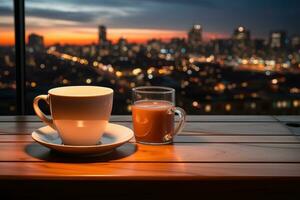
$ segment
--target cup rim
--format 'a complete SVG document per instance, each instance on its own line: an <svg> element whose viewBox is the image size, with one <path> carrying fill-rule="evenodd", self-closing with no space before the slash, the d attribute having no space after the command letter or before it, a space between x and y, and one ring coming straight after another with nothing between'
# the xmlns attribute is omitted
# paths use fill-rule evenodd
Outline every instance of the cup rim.
<svg viewBox="0 0 300 200"><path fill-rule="evenodd" d="M81 85L77 86L68 86L56 87L49 90L48 89L48 94L55 96L68 97L91 97L104 96L109 95L113 93L113 89L106 87L98 86L94 86ZM88 88L96 90L101 89L102 91L103 92L98 91L98 93L94 93L80 95L76 94L70 94L58 93L57 94L58 90L63 90L68 88L73 89L80 88L84 88L88 89ZM104 89L104 93L103 91Z"/></svg>
<svg viewBox="0 0 300 200"><path fill-rule="evenodd" d="M163 94L174 93L175 91L175 89L174 88L159 86L138 86L140 87L136 87L132 89L133 92L144 93L154 93ZM161 89L165 91L150 90L153 89ZM147 90L144 90L145 89Z"/></svg>

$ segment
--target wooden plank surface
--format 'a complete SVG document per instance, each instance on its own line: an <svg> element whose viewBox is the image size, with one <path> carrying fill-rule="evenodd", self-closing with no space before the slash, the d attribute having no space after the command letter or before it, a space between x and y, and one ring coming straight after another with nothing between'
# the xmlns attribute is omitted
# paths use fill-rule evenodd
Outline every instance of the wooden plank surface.
<svg viewBox="0 0 300 200"><path fill-rule="evenodd" d="M283 122L300 122L300 116L298 115L284 115L278 116L278 115L273 117L275 118L275 119L280 121Z"/></svg>
<svg viewBox="0 0 300 200"><path fill-rule="evenodd" d="M202 136L194 135L189 135L181 134L177 136L176 136L174 140L175 143L300 143L300 136L290 135L279 136L275 135L265 136L255 136L257 135L251 136L247 135L243 136L221 135L200 135ZM26 142L33 142L33 140L29 134L2 134L4 135L0 135L0 143L8 143L6 142L12 143L17 142L15 143ZM135 142L134 137L131 141L131 142Z"/></svg>
<svg viewBox="0 0 300 200"><path fill-rule="evenodd" d="M276 122L267 122L269 123L262 122L258 123L252 122L251 123L247 122L234 123L230 122L216 122L214 123L198 122L196 123L187 123L184 129L183 134L208 135L264 135L290 135L291 133L288 128L283 125L283 124Z"/></svg>
<svg viewBox="0 0 300 200"><path fill-rule="evenodd" d="M61 156L53 153L47 148L33 142L32 143L23 142L25 143L0 143L0 161L3 162L22 161L26 162L31 161L40 161L77 162L85 161L98 162L108 161L111 162L217 162L227 162L254 163L260 162L265 163L300 163L300 144L280 144L276 143L272 144L246 143L248 144L238 143L176 143L173 145L169 145L157 146L128 143L120 147L115 151L105 156L92 158L75 159L71 157Z"/></svg>
<svg viewBox="0 0 300 200"><path fill-rule="evenodd" d="M176 180L241 179L245 180L288 179L300 180L300 139L293 130L286 126L286 122L297 122L297 117L279 116L189 116L185 129L180 135L176 137L173 145L156 146L136 144L132 141L120 147L110 154L100 157L90 157L80 158L58 154L32 141L30 134L34 130L45 125L33 116L22 116L18 117L12 116L1 116L0 121L0 179L49 180L72 180L76 179L82 180ZM112 121L132 128L130 116L112 116Z"/></svg>
<svg viewBox="0 0 300 200"><path fill-rule="evenodd" d="M234 122L213 122L215 123L207 122L187 122L183 130L182 134L185 135L253 135L292 135L288 127L281 123L275 122L257 122L259 123L254 122L248 123L250 122L242 122L238 123ZM45 125L44 123L40 122L0 122L0 134L31 134L31 132ZM127 127L132 128L132 122L115 122L118 124L123 125Z"/></svg>
<svg viewBox="0 0 300 200"><path fill-rule="evenodd" d="M216 179L221 180L252 180L254 176L256 180L265 179L271 179L274 181L277 179L289 179L300 180L300 164L247 164L225 163L169 163L88 163L84 164L72 163L51 163L47 162L39 163L26 162L21 165L17 162L0 162L0 180L5 179L46 180L169 180L212 180Z"/></svg>
<svg viewBox="0 0 300 200"><path fill-rule="evenodd" d="M187 117L187 121L218 122L225 122L223 121L230 122L273 122L278 120L284 122L288 122L293 121L300 122L300 116L298 115L278 115L274 116L260 115L259 116L253 115L188 115ZM0 116L0 122L25 121L30 122L34 122L41 121L37 116L33 115L25 116ZM115 115L111 116L111 121L131 121L131 116L129 115Z"/></svg>
<svg viewBox="0 0 300 200"><path fill-rule="evenodd" d="M273 122L277 121L273 116L259 115L261 116L249 115L199 115L188 115L187 117L187 121L194 122L192 121L199 122ZM25 116L0 116L0 122L13 122L18 121L35 122L39 122L41 121L37 116L33 115L27 116L29 115ZM110 121L124 122L128 122L132 121L130 115L112 115L110 119Z"/></svg>

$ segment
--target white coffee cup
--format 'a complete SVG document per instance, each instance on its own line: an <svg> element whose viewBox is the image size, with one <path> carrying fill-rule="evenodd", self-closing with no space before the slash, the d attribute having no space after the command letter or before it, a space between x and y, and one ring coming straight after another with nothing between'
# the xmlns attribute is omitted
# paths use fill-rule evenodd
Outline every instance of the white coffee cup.
<svg viewBox="0 0 300 200"><path fill-rule="evenodd" d="M65 87L60 87L51 89L48 91L48 95L40 95L34 98L33 105L35 112L40 119L55 130L57 130L62 140L64 145L94 145L99 143L107 125L111 114L113 99L113 90L107 87L89 86L69 86ZM38 105L39 100L43 100L47 102L50 107L51 118L48 118L40 109Z"/></svg>

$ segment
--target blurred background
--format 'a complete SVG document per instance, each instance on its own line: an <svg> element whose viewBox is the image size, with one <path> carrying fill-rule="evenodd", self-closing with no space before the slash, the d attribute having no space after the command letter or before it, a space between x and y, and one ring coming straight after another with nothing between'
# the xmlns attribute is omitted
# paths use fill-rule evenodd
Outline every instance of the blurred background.
<svg viewBox="0 0 300 200"><path fill-rule="evenodd" d="M33 114L32 101L35 96L48 93L49 88L72 85L96 85L110 87L115 90L113 114L131 114L131 88L144 85L168 86L176 89L176 103L190 114L300 114L300 0L239 0L235 1L217 0L100 0L25 0L26 54L26 114ZM12 115L16 113L16 96L14 18L13 0L1 0L0 5L0 115Z"/></svg>

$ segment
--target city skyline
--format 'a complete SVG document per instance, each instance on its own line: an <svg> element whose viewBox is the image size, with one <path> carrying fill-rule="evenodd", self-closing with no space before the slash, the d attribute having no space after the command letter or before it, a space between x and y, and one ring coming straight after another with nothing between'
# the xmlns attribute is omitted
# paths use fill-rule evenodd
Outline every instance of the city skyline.
<svg viewBox="0 0 300 200"><path fill-rule="evenodd" d="M63 44L67 43L74 44L89 44L93 42L97 43L97 26L102 23L108 27L108 31L109 39L115 41L122 37L126 37L129 42L145 42L152 38L160 38L163 40L168 40L173 37L186 37L187 30L194 24L201 24L204 28L204 40L209 40L215 38L228 38L232 36L232 30L238 26L243 25L250 29L252 38L267 38L271 30L283 30L287 31L289 35L300 33L296 18L300 6L300 2L294 1L289 1L288 4L281 0L273 1L266 0L262 1L252 1L242 0L234 3L230 2L225 6L223 0L203 1L161 1L157 0L145 1L138 3L134 0L129 0L121 1L117 0L107 1L70 1L65 0L49 4L45 1L26 0L26 39L30 33L36 33L45 37L45 45L51 45L59 41ZM12 11L12 2L5 0L0 3L0 17L5 20L0 21L0 27L2 34L0 41L1 45L13 44L14 42ZM249 16L249 11L251 8L253 13ZM286 12L278 12L283 9ZM193 12L195 8L197 12Z"/></svg>
<svg viewBox="0 0 300 200"><path fill-rule="evenodd" d="M119 36L114 34L109 28L102 24L97 27L95 32L91 33L92 40L89 38L83 38L79 41L75 42L72 37L69 37L68 40L62 41L54 40L48 41L44 34L40 34L39 35L40 31L34 32L27 32L25 38L27 45L29 42L29 38L31 34L35 35L36 34L44 38L43 44L46 46L50 46L58 44L65 45L85 45L98 44L99 42L98 27L100 26L104 26L107 32L107 40L111 41L112 43L116 43L122 38L126 39L129 43L145 44L153 39L157 39L163 42L170 42L171 39L178 38L188 40L190 31L193 27L197 26L201 26L201 37L204 42L208 42L217 39L222 39L229 40L234 38L235 31L241 28L246 29L251 35L251 30L244 26L238 26L233 28L231 34L222 36L217 34L212 34L208 33L203 30L203 26L199 24L195 24L188 29L190 30L182 31L178 35L168 36L165 31L157 30L158 31L148 30L144 30L143 33L152 33L151 37L143 38L136 36L132 39L131 37L127 37L128 35L124 34ZM290 39L295 36L299 37L299 34L290 35L284 30L279 30L271 31L270 29L268 37L264 38L256 38L249 35L249 39L262 39L268 43L270 39L272 33L277 32L282 32L286 34L286 38ZM136 33L132 30L128 29L129 35L131 36L136 35ZM8 46L12 44L8 44L2 43L0 38L0 45Z"/></svg>

